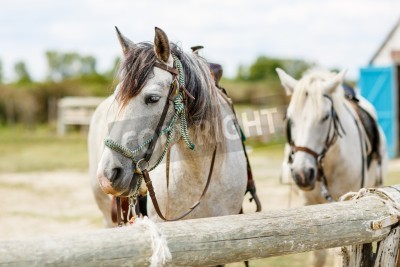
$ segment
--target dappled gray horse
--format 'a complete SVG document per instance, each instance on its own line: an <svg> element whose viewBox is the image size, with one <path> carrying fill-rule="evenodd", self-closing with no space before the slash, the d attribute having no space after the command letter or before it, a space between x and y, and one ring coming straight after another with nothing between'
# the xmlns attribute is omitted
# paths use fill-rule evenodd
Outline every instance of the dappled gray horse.
<svg viewBox="0 0 400 267"><path fill-rule="evenodd" d="M188 213L184 219L239 214L246 189L247 178L246 161L241 141L241 136L236 126L235 118L227 97L216 87L207 62L195 53L185 53L176 45L169 42L166 34L160 29L156 27L154 43L134 43L125 37L116 29L124 56L120 70L120 80L113 94L106 99L97 109L91 122L89 134L89 154L91 183L97 203L104 216L105 224L110 227L116 224L111 221L111 199L109 195L129 197L146 193L144 178L148 182L151 173L157 203L156 207L151 201L147 201L148 216L155 221L160 221L163 216L169 219L179 218Z"/></svg>

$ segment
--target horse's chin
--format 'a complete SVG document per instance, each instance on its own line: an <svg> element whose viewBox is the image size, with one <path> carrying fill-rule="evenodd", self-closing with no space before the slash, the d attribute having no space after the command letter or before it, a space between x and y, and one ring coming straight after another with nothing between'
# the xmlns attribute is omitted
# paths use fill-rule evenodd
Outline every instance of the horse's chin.
<svg viewBox="0 0 400 267"><path fill-rule="evenodd" d="M303 184L301 185L297 184L297 185L299 188L300 189L304 191L310 191L314 190L315 187L315 183L308 185L303 185Z"/></svg>

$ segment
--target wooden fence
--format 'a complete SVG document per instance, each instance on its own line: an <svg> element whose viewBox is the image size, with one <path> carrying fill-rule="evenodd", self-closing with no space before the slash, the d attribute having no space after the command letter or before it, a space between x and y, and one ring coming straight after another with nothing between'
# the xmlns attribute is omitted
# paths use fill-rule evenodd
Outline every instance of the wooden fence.
<svg viewBox="0 0 400 267"><path fill-rule="evenodd" d="M400 186L384 188L385 192L394 200L391 206L381 198L368 196L355 200L275 211L163 223L154 224L166 239L172 258L169 263L172 266L206 266L311 251L321 249L364 244L382 240L395 230L393 226L397 221L393 206L400 202ZM0 241L0 266L149 266L149 260L153 252L149 228L141 223L131 226L93 231L85 233L63 235L25 240ZM390 247L388 252L395 261L397 256L397 247ZM349 256L356 251L348 247ZM374 266L360 263L357 266ZM356 266L353 261L349 266ZM378 266L394 266L384 264Z"/></svg>
<svg viewBox="0 0 400 267"><path fill-rule="evenodd" d="M92 115L96 108L105 98L97 97L66 97L58 100L58 126L57 131L59 135L63 135L66 133L68 125L76 125L85 126L89 125Z"/></svg>

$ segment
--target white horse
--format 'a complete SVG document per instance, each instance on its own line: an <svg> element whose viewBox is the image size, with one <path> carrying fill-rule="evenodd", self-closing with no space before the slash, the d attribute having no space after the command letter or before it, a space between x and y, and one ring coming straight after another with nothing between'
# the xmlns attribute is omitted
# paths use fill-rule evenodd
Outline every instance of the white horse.
<svg viewBox="0 0 400 267"><path fill-rule="evenodd" d="M340 196L350 191L357 191L362 187L376 187L382 185L387 162L385 137L380 127L376 127L375 143L369 141L366 131L362 124L354 103L346 98L342 87L345 71L336 74L326 71L312 70L305 74L300 80L296 80L280 69L276 69L287 95L291 95L291 99L286 116L288 122L287 126L288 140L285 150L285 156L281 175L291 176L303 193L306 205L318 204L338 200ZM360 105L376 123L376 113L372 105L360 96L357 96ZM325 251L319 251L315 253L314 266L323 266L325 262Z"/></svg>
<svg viewBox="0 0 400 267"><path fill-rule="evenodd" d="M186 53L174 44L169 42L166 34L160 29L156 27L154 44L146 43L134 43L122 35L117 28L117 33L124 55L120 70L120 81L113 95L109 96L96 110L91 123L88 139L91 183L97 203L104 216L106 226L111 227L115 225L111 219L111 199L108 193L117 196L132 196L138 190L143 193L144 182L139 187L141 176L137 171L139 159L144 159L149 148L149 141L153 135L168 100L171 104L167 110L160 138L156 138L154 151L146 167L155 168L150 172L158 202L162 213L170 219L175 218L198 201L206 185L214 150L217 151L209 187L200 204L185 219L237 214L240 212L247 184L246 160L241 143L241 136L233 124L234 115L227 100L216 86L206 61L195 53ZM105 138L131 151L134 155L130 158L116 150L104 145ZM150 199L147 203L148 216L154 221L161 221ZM169 164L166 165L164 155L169 153ZM179 65L183 66L178 76L173 76L179 69ZM195 146L194 150L189 149L192 139ZM177 114L177 123L171 123ZM166 167L169 175L168 190ZM177 78L184 78L178 84ZM179 112L179 105L185 106ZM170 86L175 86L171 93Z"/></svg>

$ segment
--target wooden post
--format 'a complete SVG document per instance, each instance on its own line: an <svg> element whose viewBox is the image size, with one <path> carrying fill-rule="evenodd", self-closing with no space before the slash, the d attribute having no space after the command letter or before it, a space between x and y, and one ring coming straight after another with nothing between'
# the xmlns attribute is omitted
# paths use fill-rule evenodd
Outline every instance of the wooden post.
<svg viewBox="0 0 400 267"><path fill-rule="evenodd" d="M371 222L390 216L391 210L377 197L365 197L358 200L290 209L257 213L162 223L157 224L158 229L165 237L172 255L171 266L200 266L224 264L228 263L310 251L329 248L369 243L381 240L388 236L392 227L384 227L378 230L371 230ZM7 241L0 242L0 266L149 266L149 259L152 254L150 231L142 224L132 226L94 231L84 233L63 235L36 239ZM400 199L400 193L393 190L393 194L396 199Z"/></svg>

